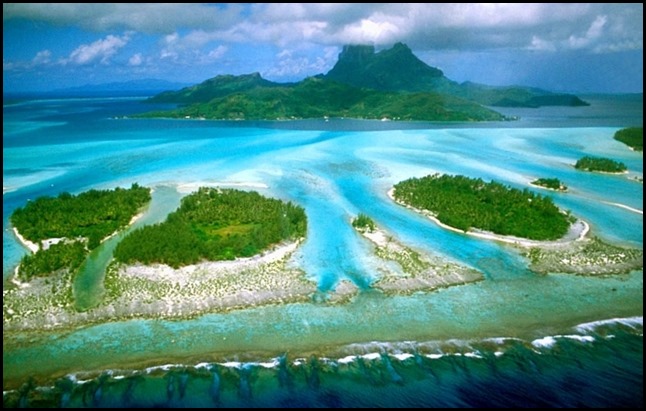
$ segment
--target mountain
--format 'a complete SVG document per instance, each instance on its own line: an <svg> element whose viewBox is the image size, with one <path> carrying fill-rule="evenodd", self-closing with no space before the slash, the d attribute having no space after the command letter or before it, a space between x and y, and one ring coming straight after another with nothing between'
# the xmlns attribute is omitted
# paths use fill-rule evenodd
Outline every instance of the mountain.
<svg viewBox="0 0 646 411"><path fill-rule="evenodd" d="M231 94L243 92L259 87L278 87L283 85L281 84L272 82L262 78L258 72L250 74L237 76L231 75L221 75L203 82L197 85L186 87L178 91L169 91L161 93L149 99L150 102L159 103L178 103L182 104L201 103L208 102L214 98L221 97Z"/></svg>
<svg viewBox="0 0 646 411"><path fill-rule="evenodd" d="M397 43L392 48L376 53L373 46L344 46L336 64L323 78L355 86L387 91L436 91L442 87L449 81L439 69L429 66L417 58L407 46L401 43Z"/></svg>
<svg viewBox="0 0 646 411"><path fill-rule="evenodd" d="M428 65L415 56L409 47L401 43L397 43L391 48L376 52L373 46L357 45L345 45L336 64L324 77L328 79L355 86L364 87L387 91L428 91L448 94L477 102L485 105L507 107L535 107L551 105L570 106L589 105L576 96L569 94L559 94L535 88L513 86L509 87L496 87L467 82L460 84L445 77L442 71Z"/></svg>
<svg viewBox="0 0 646 411"><path fill-rule="evenodd" d="M236 76L220 75L197 85L158 94L147 101L155 103L175 103L184 106L172 111L151 113L144 115L181 118L238 119L277 119L339 117L436 121L481 121L504 120L504 116L484 106L519 107L537 107L547 105L588 105L574 95L553 93L535 88L521 87L496 87L467 82L460 84L447 78L441 70L428 65L416 57L406 45L397 42L392 48L376 52L373 46L353 45L344 47L335 66L326 74L309 78L297 83L275 83L262 78L259 73Z"/></svg>
<svg viewBox="0 0 646 411"><path fill-rule="evenodd" d="M310 77L296 84L282 85L274 83L264 86L249 88L242 92L236 92L187 105L171 111L146 113L138 117L155 117L254 120L268 120L337 117L372 119L443 121L498 121L506 119L501 114L475 103L456 97L436 93L422 92L411 93L391 92L356 87L318 77ZM232 78L220 79L216 77L209 84L224 82L231 87L237 84ZM210 86L203 83L192 88L195 94L204 97L202 89ZM248 86L249 76L240 76L240 85L233 87L239 89ZM175 92L178 99L186 99L188 91L186 89ZM164 99L170 98L172 94L165 94ZM156 96L150 101L160 101Z"/></svg>

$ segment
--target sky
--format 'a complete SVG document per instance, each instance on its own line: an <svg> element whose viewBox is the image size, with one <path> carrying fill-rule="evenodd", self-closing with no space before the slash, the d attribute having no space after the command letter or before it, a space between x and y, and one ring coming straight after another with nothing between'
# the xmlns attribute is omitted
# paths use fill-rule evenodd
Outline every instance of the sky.
<svg viewBox="0 0 646 411"><path fill-rule="evenodd" d="M295 81L331 70L344 44L371 44L381 51L399 41L407 44L420 59L432 66L440 68L449 79L493 85L519 85L539 87L554 91L588 93L643 93L643 4L458 4L357 4L347 3L325 4L204 4L109 4L3 3L3 91L45 91L85 85L146 79L160 79L174 82L195 84L220 74L243 74L258 72L265 78L279 82Z"/></svg>

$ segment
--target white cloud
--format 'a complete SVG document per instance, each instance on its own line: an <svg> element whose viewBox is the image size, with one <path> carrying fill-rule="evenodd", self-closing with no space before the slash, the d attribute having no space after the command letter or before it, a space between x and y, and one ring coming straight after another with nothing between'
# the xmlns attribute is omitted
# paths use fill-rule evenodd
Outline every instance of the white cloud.
<svg viewBox="0 0 646 411"><path fill-rule="evenodd" d="M556 51L556 46L552 42L545 40L537 36L533 36L530 44L527 48L528 50L537 51Z"/></svg>
<svg viewBox="0 0 646 411"><path fill-rule="evenodd" d="M50 63L52 54L50 50L43 50L38 52L32 60L32 64L37 65Z"/></svg>
<svg viewBox="0 0 646 411"><path fill-rule="evenodd" d="M221 45L219 45L219 46L211 50L207 55L207 57L211 60L217 60L221 58L228 50L228 47Z"/></svg>
<svg viewBox="0 0 646 411"><path fill-rule="evenodd" d="M570 48L574 49L578 49L583 48L587 46L596 40L602 35L604 27L607 22L607 16L597 16L597 17L587 30L584 36L579 37L574 35L570 36L567 42Z"/></svg>
<svg viewBox="0 0 646 411"><path fill-rule="evenodd" d="M123 36L119 36L109 35L103 39L98 40L90 44L84 44L75 49L70 55L68 59L64 60L65 63L74 63L80 65L88 64L96 61L97 60L104 64L108 63L110 58L121 48L127 44L129 40L129 36L127 34Z"/></svg>
<svg viewBox="0 0 646 411"><path fill-rule="evenodd" d="M164 34L162 55L166 58L179 58L190 53L191 48L211 47L211 42L249 42L270 43L282 48L292 48L303 42L314 44L339 46L350 43L370 43L380 46L387 46L401 40L416 50L447 50L528 49L537 51L586 50L601 52L639 48L643 42L643 4L583 3L558 4L538 3L523 4L481 3L409 3L345 3L323 4L291 3L264 3L248 5L176 4L60 4L56 3L30 4L3 4L3 20L21 18L63 25L73 25L96 31L131 29L139 32Z"/></svg>
<svg viewBox="0 0 646 411"><path fill-rule="evenodd" d="M3 5L3 21L14 18L21 18L36 21L44 21L59 25L77 25L89 30L98 31L129 29L141 32L152 33L171 33L180 28L213 30L228 27L239 20L243 6L234 3L225 6L193 3L177 3L173 4L161 3L79 3L13 3Z"/></svg>
<svg viewBox="0 0 646 411"><path fill-rule="evenodd" d="M128 62L128 65L133 66L140 66L143 62L144 61L141 53L137 53L130 57L130 58Z"/></svg>
<svg viewBox="0 0 646 411"><path fill-rule="evenodd" d="M322 56L313 53L313 49L306 47L299 49L284 49L275 55L279 60L271 67L261 73L266 78L277 80L287 80L300 79L304 76L328 72L336 62L339 51L338 47L324 47Z"/></svg>
<svg viewBox="0 0 646 411"><path fill-rule="evenodd" d="M338 35L343 43L359 44L390 44L396 42L401 38L402 30L400 30L400 26L384 19L379 19L382 21L376 21L372 19L364 19L356 23L345 27Z"/></svg>

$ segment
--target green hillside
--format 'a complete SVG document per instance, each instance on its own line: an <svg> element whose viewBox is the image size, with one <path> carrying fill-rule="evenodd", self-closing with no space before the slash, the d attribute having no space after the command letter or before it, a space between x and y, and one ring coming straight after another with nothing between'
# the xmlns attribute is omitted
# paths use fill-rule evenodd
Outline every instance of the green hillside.
<svg viewBox="0 0 646 411"><path fill-rule="evenodd" d="M619 130L615 134L613 138L627 145L636 151L643 151L643 127L630 127Z"/></svg>
<svg viewBox="0 0 646 411"><path fill-rule="evenodd" d="M294 85L278 87L258 87L242 92L215 98L205 103L196 103L170 111L148 113L143 116L150 117L224 119L265 120L335 117L347 117L351 118L438 121L497 121L505 119L502 115L475 103L455 97L436 93L416 93L386 92L350 86L318 78L312 77Z"/></svg>
<svg viewBox="0 0 646 411"><path fill-rule="evenodd" d="M269 120L282 119L335 117L350 117L354 118L438 121L504 121L504 116L482 106L521 107L536 107L548 105L577 106L588 104L573 95L551 93L544 90L525 87L492 87L469 82L460 84L447 78L441 70L428 65L415 56L405 44L397 43L392 48L376 52L373 46L352 45L344 47L335 66L326 74L309 78L297 83L275 83L262 78L259 73L238 76L221 75L194 86L158 94L147 101L155 103L175 103L183 106L168 112L146 113L144 117Z"/></svg>

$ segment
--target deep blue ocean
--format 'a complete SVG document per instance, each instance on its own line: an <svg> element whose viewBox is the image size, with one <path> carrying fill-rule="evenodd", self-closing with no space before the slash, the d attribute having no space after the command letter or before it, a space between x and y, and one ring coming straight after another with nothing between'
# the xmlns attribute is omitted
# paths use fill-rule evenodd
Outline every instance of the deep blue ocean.
<svg viewBox="0 0 646 411"><path fill-rule="evenodd" d="M349 279L365 291L348 304L333 306L313 302L209 314L183 321L133 320L88 326L67 330L3 335L3 406L122 407L354 407L497 406L514 407L643 406L643 271L599 278L554 273L542 277L527 270L527 262L514 248L450 232L387 199L386 192L395 182L436 172L469 175L525 189L537 177L557 177L570 187L569 193L541 192L591 225L592 233L610 243L643 249L643 160L643 156L611 138L619 128L644 124L642 97L590 96L591 107L504 110L504 114L519 116L519 121L472 124L405 123L338 119L283 122L234 122L130 119L131 114L157 109L137 98L54 99L30 100L3 106L3 279L7 280L26 251L14 238L8 218L14 209L39 196L140 184L155 187L155 201L141 225L158 221L179 202L180 197L201 185L240 187L298 203L307 210L308 238L289 262L303 269L322 291L333 289L340 280ZM482 270L486 281L403 297L386 297L368 289L378 275L369 244L350 227L350 218L363 211L405 245ZM609 175L578 172L572 165L584 155L609 157L626 163L628 175Z"/></svg>

